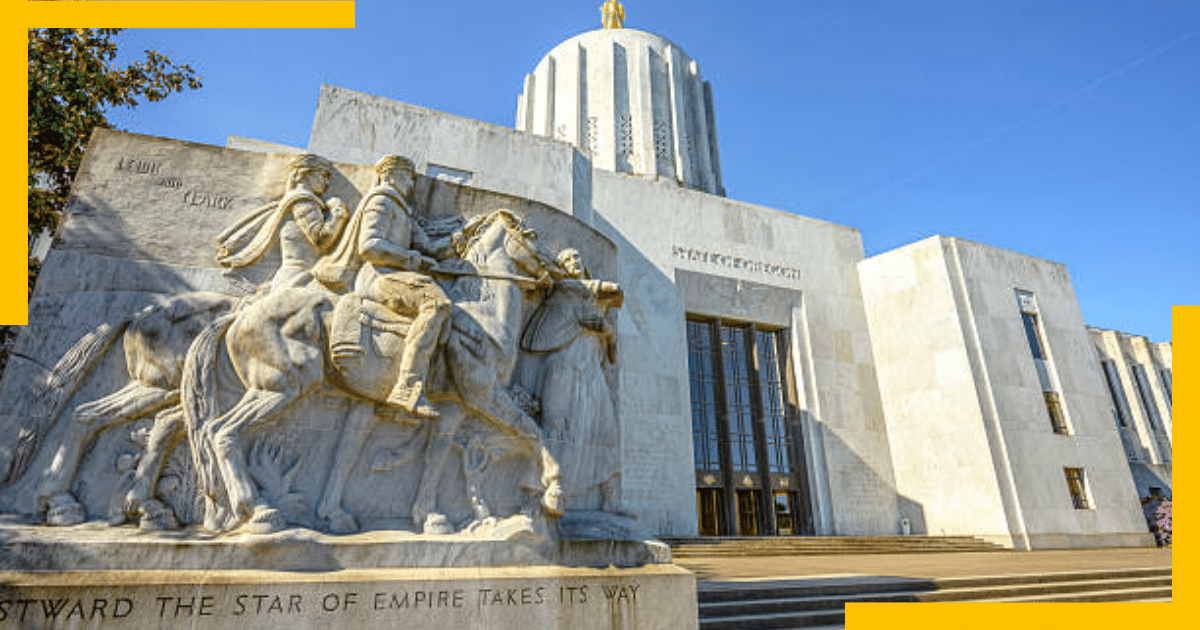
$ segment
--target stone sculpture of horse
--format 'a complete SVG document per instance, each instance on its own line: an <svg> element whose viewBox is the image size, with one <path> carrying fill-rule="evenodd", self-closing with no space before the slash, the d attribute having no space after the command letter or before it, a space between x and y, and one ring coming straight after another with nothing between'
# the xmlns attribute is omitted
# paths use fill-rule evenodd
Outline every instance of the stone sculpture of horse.
<svg viewBox="0 0 1200 630"><path fill-rule="evenodd" d="M46 510L47 525L74 525L86 519L86 510L70 492L83 456L98 433L107 428L153 415L156 419L123 506L127 516L141 516L144 529L165 529L175 526L175 518L168 508L154 498L154 489L167 455L184 434L179 397L179 385L186 353L196 335L215 318L233 309L239 298L208 292L191 292L167 298L115 323L104 323L80 339L59 361L51 371L45 386L52 395L65 404L117 340L121 337L129 383L117 391L74 407L49 467L40 472L35 491L37 508Z"/></svg>
<svg viewBox="0 0 1200 630"><path fill-rule="evenodd" d="M276 422L289 408L325 382L360 401L350 413L318 513L337 531L348 531L357 526L340 505L343 488L373 419L373 405L384 402L396 378L406 322L403 318L363 303L358 295L337 296L317 286L274 291L234 313L221 317L202 331L189 351L181 385L183 412L206 506L205 527L222 532L247 523L252 531L273 531L284 527L282 514L258 495L247 467L244 433ZM419 526L437 509L437 491L455 434L470 412L528 445L540 467L546 487L542 502L548 514L558 514L561 490L556 481L557 470L542 443L541 429L506 388L516 363L524 308L522 291L534 288L534 279L558 272L553 258L539 247L534 233L509 211L500 210L471 221L462 232L467 243L459 276L447 292L456 303L442 353L447 378L429 394L441 413L426 453L423 476L412 516ZM376 351L353 353L353 360L335 356L330 335L341 300L360 300L361 318L387 320L370 331ZM218 365L227 358L245 391L234 406L224 411L218 410Z"/></svg>

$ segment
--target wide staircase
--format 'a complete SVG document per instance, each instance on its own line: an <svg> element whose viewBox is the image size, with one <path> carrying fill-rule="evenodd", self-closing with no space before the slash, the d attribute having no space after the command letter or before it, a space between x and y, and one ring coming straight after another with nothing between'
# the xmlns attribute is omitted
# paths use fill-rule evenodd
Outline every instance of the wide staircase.
<svg viewBox="0 0 1200 630"><path fill-rule="evenodd" d="M685 558L716 556L834 555L998 551L1005 551L1002 546L969 536L896 536L763 537L693 538L664 539L672 548L673 558Z"/></svg>
<svg viewBox="0 0 1200 630"><path fill-rule="evenodd" d="M778 580L726 581L699 581L698 586L700 630L821 629L845 627L845 604L856 602L1092 602L1171 601L1172 581L1170 566L1161 568L1060 572L1036 574L924 579L874 576L824 577Z"/></svg>

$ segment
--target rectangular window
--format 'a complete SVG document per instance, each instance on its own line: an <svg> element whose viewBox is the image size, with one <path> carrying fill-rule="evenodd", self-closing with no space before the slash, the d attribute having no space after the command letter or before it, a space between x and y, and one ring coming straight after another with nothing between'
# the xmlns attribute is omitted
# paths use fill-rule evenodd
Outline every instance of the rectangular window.
<svg viewBox="0 0 1200 630"><path fill-rule="evenodd" d="M470 185L473 178L472 172L434 164L431 163L427 165L426 174L429 177L437 180L446 181L461 185Z"/></svg>
<svg viewBox="0 0 1200 630"><path fill-rule="evenodd" d="M776 525L776 530L778 535L792 535L794 532L792 506L793 503L791 493L777 490L774 494L774 505Z"/></svg>
<svg viewBox="0 0 1200 630"><path fill-rule="evenodd" d="M1139 396L1152 430L1157 432L1162 430L1162 425L1158 416L1158 412L1152 392L1149 387L1144 370L1140 364L1132 364L1131 369Z"/></svg>
<svg viewBox="0 0 1200 630"><path fill-rule="evenodd" d="M811 529L810 513L804 502L808 496L800 434L794 434L793 402L787 370L789 341L787 330L690 316L686 322L694 454L700 531L726 535L759 535L808 533ZM783 493L788 514L780 516L776 510L776 493Z"/></svg>
<svg viewBox="0 0 1200 630"><path fill-rule="evenodd" d="M1117 421L1120 427L1127 427L1130 412L1120 384L1120 380L1117 374L1115 364L1109 360L1102 360L1101 365L1114 407Z"/></svg>
<svg viewBox="0 0 1200 630"><path fill-rule="evenodd" d="M749 489L737 489L736 494L739 535L744 536L755 536L759 534L758 522L760 491Z"/></svg>
<svg viewBox="0 0 1200 630"><path fill-rule="evenodd" d="M1160 377L1169 404L1173 397L1172 390L1172 378L1171 369L1167 368L1163 368L1159 370Z"/></svg>
<svg viewBox="0 0 1200 630"><path fill-rule="evenodd" d="M767 446L769 470L771 474L786 474L790 472L790 461L791 439L786 426L784 388L777 352L778 347L786 347L786 331L771 331L755 330L755 339L763 421Z"/></svg>
<svg viewBox="0 0 1200 630"><path fill-rule="evenodd" d="M1041 329L1038 322L1037 307L1033 294L1027 291L1016 290L1016 295L1026 339L1033 359L1036 372L1053 432L1057 434L1069 434L1068 426L1060 395L1057 391L1052 366L1049 361Z"/></svg>
<svg viewBox="0 0 1200 630"><path fill-rule="evenodd" d="M723 499L723 491L719 488L697 488L697 509L699 521L699 535L704 536L718 536L721 532L721 521L724 508Z"/></svg>
<svg viewBox="0 0 1200 630"><path fill-rule="evenodd" d="M732 460L732 467L735 473L757 473L757 462L754 438L750 378L746 340L746 329L723 324L720 327L721 349L725 379L725 400L729 426L729 437Z"/></svg>
<svg viewBox="0 0 1200 630"><path fill-rule="evenodd" d="M1086 492L1084 473L1083 469L1079 468L1064 468L1067 483L1075 509L1089 509L1089 505Z"/></svg>
<svg viewBox="0 0 1200 630"><path fill-rule="evenodd" d="M1042 343L1037 323L1037 317L1034 313L1022 312L1022 318L1025 331L1032 355L1036 359L1045 359L1044 346Z"/></svg>
<svg viewBox="0 0 1200 630"><path fill-rule="evenodd" d="M715 471L720 470L720 460L718 449L717 405L715 398L715 379L713 371L713 354L712 341L708 325L701 322L687 321L689 356L689 372L695 465L698 470Z"/></svg>
<svg viewBox="0 0 1200 630"><path fill-rule="evenodd" d="M1046 405L1054 432L1058 434L1067 434L1068 430L1057 392L1043 392Z"/></svg>

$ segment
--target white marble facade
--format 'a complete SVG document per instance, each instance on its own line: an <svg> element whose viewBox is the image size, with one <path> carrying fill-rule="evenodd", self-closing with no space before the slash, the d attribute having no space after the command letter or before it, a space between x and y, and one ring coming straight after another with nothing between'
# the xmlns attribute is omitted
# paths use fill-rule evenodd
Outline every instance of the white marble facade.
<svg viewBox="0 0 1200 630"><path fill-rule="evenodd" d="M1020 549L1095 546L1132 546L1149 541L1096 353L1088 337L1065 266L969 241L937 236L873 257L859 264L879 382L902 509L916 529L935 534L971 534ZM1080 471L1083 492L1073 498L1067 471Z"/></svg>
<svg viewBox="0 0 1200 630"><path fill-rule="evenodd" d="M791 330L793 377L801 403L797 421L804 422L807 474L811 479L813 532L821 534L893 533L898 527L893 478L855 266L864 255L857 230L689 189L676 182L629 176L590 166L586 157L570 145L327 85L323 90L308 150L338 161L369 161L371 152L406 146L422 170L434 163L472 172L475 185L509 194L528 195L566 210L617 243L619 277L627 296L619 321L622 351L620 408L623 458L622 506L664 536L696 534L696 502L691 437L685 319L690 314L766 324ZM755 312L763 291L786 297L767 314ZM681 273L718 280L721 291L679 281ZM492 161L485 156L503 152L539 155L541 159ZM466 151L467 141L441 140L453 132L474 134L474 150ZM463 149L446 154L428 138ZM371 137L370 149L353 142Z"/></svg>
<svg viewBox="0 0 1200 630"><path fill-rule="evenodd" d="M857 230L723 197L712 89L680 47L654 34L628 29L605 29L574 36L548 52L524 81L514 131L332 86L323 87L308 150L342 161L367 163L380 152L406 151L427 174L446 167L468 172L474 186L537 199L571 214L617 243L619 276L628 298L620 316L621 344L622 507L664 536L697 534L697 487L704 485L693 450L687 326L688 319L733 321L788 331L788 383L802 479L806 533L852 535L912 533L976 535L1018 548L1151 544L1137 505L1155 478L1169 495L1169 454L1164 469L1159 453L1170 444L1169 345L1126 340L1126 354L1153 367L1158 433L1138 416L1130 420L1154 475L1129 472L1096 353L1107 345L1090 343L1067 273L1061 265L960 240L934 238L865 260ZM1049 357L1033 360L1022 327L1018 293L1032 294ZM1066 468L1083 470L1087 508L1077 508L1065 476ZM1055 390L1066 426L1057 434L1048 417L1044 391Z"/></svg>
<svg viewBox="0 0 1200 630"><path fill-rule="evenodd" d="M858 230L723 197L712 89L682 49L654 33L610 28L573 37L550 51L526 78L513 130L334 86L323 86L307 151L364 171L385 153L408 156L421 175L565 213L610 240L616 250L607 272L624 290L624 304L615 314L619 358L616 369L620 477L613 506L659 536L693 536L704 532L701 487L723 487L722 534L805 533L819 535L975 535L1016 548L1152 545L1137 500L1155 487L1170 495L1170 345L1085 327L1066 269L1058 264L958 239L935 237L866 259ZM688 360L698 330L726 332L724 327L777 340L780 413L789 430L791 476L769 472L759 449L760 476L727 473L723 480L701 473L693 438L694 386ZM758 490L758 527L751 533L732 504ZM238 138L234 148L280 155L289 149ZM792 496L791 522L775 519L772 496ZM747 353L759 385L767 375L761 347ZM1033 357L1024 321L1035 321L1043 353ZM1106 360L1122 389L1115 399L1106 383ZM1047 400L1059 406L1053 423Z"/></svg>
<svg viewBox="0 0 1200 630"><path fill-rule="evenodd" d="M1144 337L1090 327L1087 332L1095 348L1100 367L1111 402L1113 417L1140 497L1146 499L1156 495L1170 496L1172 473L1172 356L1170 343L1153 343Z"/></svg>

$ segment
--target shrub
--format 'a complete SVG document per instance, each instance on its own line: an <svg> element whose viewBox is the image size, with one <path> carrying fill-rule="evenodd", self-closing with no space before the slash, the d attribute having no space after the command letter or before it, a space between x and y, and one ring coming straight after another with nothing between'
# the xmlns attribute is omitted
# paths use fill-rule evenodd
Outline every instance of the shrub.
<svg viewBox="0 0 1200 630"><path fill-rule="evenodd" d="M1172 504L1170 500L1164 500L1159 506L1157 510L1157 525L1159 538L1161 543L1166 546L1171 546L1172 540Z"/></svg>

